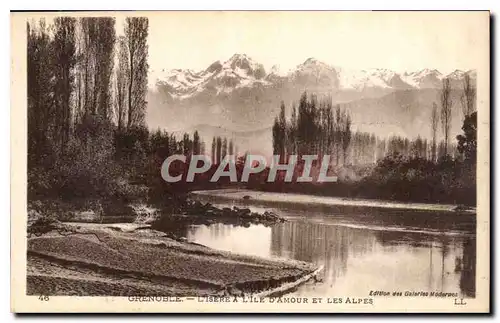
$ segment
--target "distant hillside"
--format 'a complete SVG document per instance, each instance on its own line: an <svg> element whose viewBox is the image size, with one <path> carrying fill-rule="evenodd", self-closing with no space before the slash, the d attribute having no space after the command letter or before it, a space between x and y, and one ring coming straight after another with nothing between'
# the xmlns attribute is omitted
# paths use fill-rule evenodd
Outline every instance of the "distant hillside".
<svg viewBox="0 0 500 323"><path fill-rule="evenodd" d="M358 100L350 102L345 105L351 112L354 126L358 129L364 131L372 132L380 136L385 136L393 134L402 135L412 138L418 136L430 138L431 134L431 129L430 125L431 121L432 105L435 102L440 110L440 91L435 89L425 89L423 90L403 90L394 92L379 98L371 98ZM462 120L460 97L462 92L458 90L452 90L452 97L453 102L452 113L452 118L451 133L453 138L461 132ZM441 124L440 123L438 132L441 136Z"/></svg>

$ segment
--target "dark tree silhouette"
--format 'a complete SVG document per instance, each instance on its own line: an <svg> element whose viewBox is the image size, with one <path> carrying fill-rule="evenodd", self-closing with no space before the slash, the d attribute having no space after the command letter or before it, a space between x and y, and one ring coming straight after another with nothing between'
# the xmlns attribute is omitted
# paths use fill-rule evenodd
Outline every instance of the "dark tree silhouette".
<svg viewBox="0 0 500 323"><path fill-rule="evenodd" d="M431 155L431 159L434 163L436 160L436 153L437 146L436 148L437 136L437 132L439 120L438 108L435 102L434 101L433 105L431 117L431 128L432 148L431 146L432 151Z"/></svg>
<svg viewBox="0 0 500 323"><path fill-rule="evenodd" d="M462 127L463 133L457 136L458 144L458 151L464 155L465 160L469 162L474 164L476 163L477 149L477 112L474 112L467 116L466 116Z"/></svg>
<svg viewBox="0 0 500 323"><path fill-rule="evenodd" d="M211 154L212 164L216 164L217 159L216 158L216 137L213 137L211 148Z"/></svg>
<svg viewBox="0 0 500 323"><path fill-rule="evenodd" d="M446 77L442 82L441 97L440 95L441 103L441 119L442 129L444 136L444 155L446 156L448 155L449 137L451 124L452 114L452 106L451 89L450 80Z"/></svg>
<svg viewBox="0 0 500 323"><path fill-rule="evenodd" d="M222 142L221 153L221 160L222 160L227 156L228 148L228 142L226 137L225 136Z"/></svg>
<svg viewBox="0 0 500 323"><path fill-rule="evenodd" d="M144 121L144 117L146 105L145 97L147 92L147 81L148 65L147 61L148 53L148 47L147 42L149 21L144 17L133 17L131 18L126 18L125 35L127 42L129 64L128 91L128 114L127 125L129 128L134 125L141 125Z"/></svg>
<svg viewBox="0 0 500 323"><path fill-rule="evenodd" d="M221 137L217 137L216 140L216 164L220 164L222 155L222 141Z"/></svg>
<svg viewBox="0 0 500 323"><path fill-rule="evenodd" d="M201 152L201 143L199 134L197 130L195 130L193 137L193 154L195 155L199 155Z"/></svg>
<svg viewBox="0 0 500 323"><path fill-rule="evenodd" d="M118 41L118 65L116 70L115 91L115 102L116 106L115 111L117 121L118 129L120 130L124 128L126 118L127 114L127 90L129 70L128 62L129 62L127 43L125 37L121 36Z"/></svg>
<svg viewBox="0 0 500 323"><path fill-rule="evenodd" d="M70 105L71 94L74 86L74 76L73 69L76 63L75 28L77 19L68 17L57 17L54 21L54 39L52 43L54 56L53 64L55 80L54 94L55 114L55 122L54 126L56 135L55 139L59 142L59 150L63 155L65 151L65 148L69 141L72 121L72 108Z"/></svg>
<svg viewBox="0 0 500 323"><path fill-rule="evenodd" d="M33 168L45 161L50 162L47 157L50 152L50 139L49 128L53 115L52 111L54 102L53 97L53 79L54 71L48 63L51 59L52 55L51 50L51 42L46 25L45 20L40 20L38 24L27 24L27 100L28 110L27 114L28 118L28 168Z"/></svg>
<svg viewBox="0 0 500 323"><path fill-rule="evenodd" d="M116 39L115 24L115 18L104 17L97 20L96 59L96 69L95 73L96 81L96 92L97 104L94 108L103 120L110 120L111 102L111 80L114 64L114 51Z"/></svg>
<svg viewBox="0 0 500 323"><path fill-rule="evenodd" d="M468 73L465 73L463 81L463 93L461 97L462 110L464 119L468 116L472 114L476 109L476 89L470 76Z"/></svg>
<svg viewBox="0 0 500 323"><path fill-rule="evenodd" d="M351 128L350 130L351 124L351 120L350 115L346 112L344 112L342 125L343 123L342 134L342 145L343 151L344 165L346 165L347 157L347 150L349 146L351 139Z"/></svg>

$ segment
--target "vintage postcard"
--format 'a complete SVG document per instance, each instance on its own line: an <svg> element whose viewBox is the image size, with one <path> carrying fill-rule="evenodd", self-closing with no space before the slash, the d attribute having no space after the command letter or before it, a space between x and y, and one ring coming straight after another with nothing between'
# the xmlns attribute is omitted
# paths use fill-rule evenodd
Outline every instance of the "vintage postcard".
<svg viewBox="0 0 500 323"><path fill-rule="evenodd" d="M275 312L283 313L396 312L490 312L490 15L488 11L462 12L209 11L145 12L11 12L12 167L11 172L11 311L16 312Z"/></svg>

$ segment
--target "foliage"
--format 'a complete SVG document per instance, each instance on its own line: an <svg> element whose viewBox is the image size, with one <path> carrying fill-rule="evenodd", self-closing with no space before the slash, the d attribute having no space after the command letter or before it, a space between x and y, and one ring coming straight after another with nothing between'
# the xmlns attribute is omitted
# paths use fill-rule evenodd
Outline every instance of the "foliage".
<svg viewBox="0 0 500 323"><path fill-rule="evenodd" d="M475 181L471 181L469 177L473 176L460 160L447 157L440 158L437 163L418 157L409 158L396 154L386 157L378 163L371 175L363 179L358 188L357 193L364 197L408 201L466 204L475 205Z"/></svg>
<svg viewBox="0 0 500 323"><path fill-rule="evenodd" d="M442 82L442 86L440 98L441 102L441 121L442 129L444 137L444 142L445 156L448 152L450 129L451 125L452 111L452 106L451 89L450 78L444 78Z"/></svg>
<svg viewBox="0 0 500 323"><path fill-rule="evenodd" d="M148 53L148 47L147 42L149 23L148 19L144 17L127 17L125 25L125 38L127 43L128 53L128 70L129 74L128 81L128 127L143 125L146 105L145 97L147 90L147 77L148 65L147 61Z"/></svg>
<svg viewBox="0 0 500 323"><path fill-rule="evenodd" d="M465 160L471 163L476 163L477 147L477 112L473 112L472 114L466 116L464 122L462 129L464 133L457 136L458 144L458 149L460 153L464 155Z"/></svg>
<svg viewBox="0 0 500 323"><path fill-rule="evenodd" d="M28 41L27 46L28 56L28 191L30 197L40 197L67 199L102 199L125 194L134 194L134 190L120 182L124 177L122 172L129 167L134 171L141 170L145 158L139 153L148 145L149 131L134 126L126 129L124 136L122 130L117 131L113 115L112 87L116 37L114 18L105 17L101 18L87 17L79 19L64 17L59 17L54 20L54 25L47 27L42 19L39 23L28 23ZM147 79L147 71L143 67L148 64L141 60L140 67L136 72L136 78ZM144 101L145 92L136 94L136 101ZM116 162L117 156L123 157L130 163ZM126 72L119 75L129 77Z"/></svg>

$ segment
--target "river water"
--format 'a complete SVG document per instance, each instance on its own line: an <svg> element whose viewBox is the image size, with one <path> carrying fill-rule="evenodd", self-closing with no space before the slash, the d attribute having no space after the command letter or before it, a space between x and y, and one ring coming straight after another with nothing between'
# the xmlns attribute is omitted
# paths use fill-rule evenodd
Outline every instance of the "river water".
<svg viewBox="0 0 500 323"><path fill-rule="evenodd" d="M286 222L267 227L263 225L251 225L247 227L219 224L196 226L190 227L187 233L188 240L217 249L243 254L265 257L287 258L310 262L324 266L319 282L310 280L292 293L298 296L352 296L367 297L371 291L399 292L434 292L455 293L460 297L475 297L476 245L474 215L462 217L443 216L435 211L419 210L417 214L409 210L393 210L389 213L382 209L364 208L358 205L355 209L316 207L307 203L285 204L278 202L289 196L273 193L258 193L258 197L251 193L219 193L194 197L221 206L245 205L255 211L271 210L286 218ZM241 194L253 195L251 201L242 201Z"/></svg>

